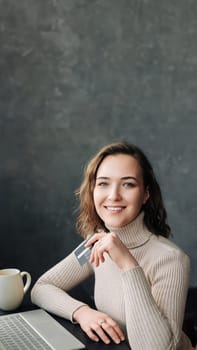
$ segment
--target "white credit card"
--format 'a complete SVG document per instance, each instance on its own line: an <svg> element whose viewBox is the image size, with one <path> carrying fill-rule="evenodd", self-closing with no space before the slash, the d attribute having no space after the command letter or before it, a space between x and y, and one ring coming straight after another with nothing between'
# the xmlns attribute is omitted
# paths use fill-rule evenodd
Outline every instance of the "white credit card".
<svg viewBox="0 0 197 350"><path fill-rule="evenodd" d="M74 253L77 259L81 266L85 264L87 261L88 263L91 254L92 246L90 247L85 247L85 245L92 235L89 237L80 244L74 251Z"/></svg>

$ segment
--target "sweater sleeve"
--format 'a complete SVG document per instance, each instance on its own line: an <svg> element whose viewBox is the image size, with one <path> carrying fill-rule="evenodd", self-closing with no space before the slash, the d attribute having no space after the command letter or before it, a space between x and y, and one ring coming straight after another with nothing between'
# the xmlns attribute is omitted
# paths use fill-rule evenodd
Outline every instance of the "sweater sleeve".
<svg viewBox="0 0 197 350"><path fill-rule="evenodd" d="M177 253L158 257L148 276L145 276L143 269L139 266L122 274L123 287L125 298L125 308L127 332L130 345L133 350L177 350L181 340L182 327L187 293L189 282L189 269L190 265L188 257L182 253L178 254Z"/></svg>
<svg viewBox="0 0 197 350"><path fill-rule="evenodd" d="M78 262L73 252L57 264L40 277L33 287L31 294L31 299L33 303L46 310L57 315L72 321L72 316L74 311L81 306L85 304L84 303L70 296L67 292L79 284L89 276L90 276L93 271L91 266L87 263L81 267Z"/></svg>

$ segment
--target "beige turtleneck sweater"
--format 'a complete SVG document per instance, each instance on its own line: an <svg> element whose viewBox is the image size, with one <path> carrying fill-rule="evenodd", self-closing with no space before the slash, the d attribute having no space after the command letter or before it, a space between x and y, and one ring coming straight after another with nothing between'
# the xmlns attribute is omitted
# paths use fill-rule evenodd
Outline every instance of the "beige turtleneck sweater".
<svg viewBox="0 0 197 350"><path fill-rule="evenodd" d="M121 271L107 255L106 262L95 268L88 263L81 267L78 262L73 252L43 275L39 279L34 286L31 294L33 303L57 315L72 320L73 312L84 303L72 298L67 292L94 272L95 276L95 303L98 310L106 313L116 320L126 333L131 350L188 350L192 348L189 340L182 331L182 325L186 298L189 282L189 257L171 241L161 236L157 236L148 231L143 222L143 212L133 222L119 229L113 230L128 248L140 265L125 272Z"/></svg>

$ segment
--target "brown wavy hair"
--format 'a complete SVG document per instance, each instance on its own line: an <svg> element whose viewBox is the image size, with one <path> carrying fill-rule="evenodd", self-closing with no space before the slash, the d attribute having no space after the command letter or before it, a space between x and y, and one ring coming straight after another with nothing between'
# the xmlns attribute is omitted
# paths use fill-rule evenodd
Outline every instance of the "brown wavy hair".
<svg viewBox="0 0 197 350"><path fill-rule="evenodd" d="M139 162L142 172L144 187L148 189L149 193L149 198L142 208L144 212L144 223L149 230L156 235L161 235L168 238L172 231L166 222L167 216L163 201L160 187L156 179L152 166L146 156L138 146L125 142L117 142L104 146L90 161L84 171L84 177L80 187L76 194L80 201L79 210L79 214L77 220L77 230L80 235L85 238L88 235L99 230L107 231L104 223L96 212L93 199L93 195L96 179L97 171L104 158L110 155L124 154L132 156Z"/></svg>

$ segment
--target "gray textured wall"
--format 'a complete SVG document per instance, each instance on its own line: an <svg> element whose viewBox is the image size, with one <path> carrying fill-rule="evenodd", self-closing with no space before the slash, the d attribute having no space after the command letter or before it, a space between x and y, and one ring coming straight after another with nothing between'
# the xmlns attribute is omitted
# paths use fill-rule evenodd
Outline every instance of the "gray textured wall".
<svg viewBox="0 0 197 350"><path fill-rule="evenodd" d="M191 257L192 268L190 285L197 286L197 238L196 191L197 167L196 158L197 104L196 100L197 88L197 0L191 0L55 0L0 0L0 230L1 240L0 266L14 265L32 272L34 278L73 249L80 239L75 233L75 215L76 201L73 193L80 184L83 166L97 149L109 142L125 138L143 148L152 162L161 185L175 240Z"/></svg>

